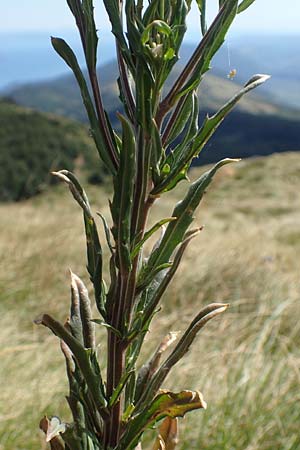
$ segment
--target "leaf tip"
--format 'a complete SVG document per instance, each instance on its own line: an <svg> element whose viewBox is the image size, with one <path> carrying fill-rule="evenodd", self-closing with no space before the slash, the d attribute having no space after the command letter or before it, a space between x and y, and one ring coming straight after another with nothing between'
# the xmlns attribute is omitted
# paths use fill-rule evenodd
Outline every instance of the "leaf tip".
<svg viewBox="0 0 300 450"><path fill-rule="evenodd" d="M33 321L34 324L38 325L42 325L43 323L44 314L40 314L40 315L36 317Z"/></svg>
<svg viewBox="0 0 300 450"><path fill-rule="evenodd" d="M264 74L255 74L248 80L244 86L244 88L245 88L253 84L254 86L255 87L263 83L272 77L270 76L272 75Z"/></svg>

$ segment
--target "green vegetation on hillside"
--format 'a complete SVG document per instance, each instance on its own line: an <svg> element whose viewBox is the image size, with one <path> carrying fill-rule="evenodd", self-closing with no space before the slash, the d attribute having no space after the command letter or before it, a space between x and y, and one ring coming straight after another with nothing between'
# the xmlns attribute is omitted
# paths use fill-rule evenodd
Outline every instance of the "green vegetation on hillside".
<svg viewBox="0 0 300 450"><path fill-rule="evenodd" d="M99 181L103 176L103 167L97 157L96 150L86 127L71 120L44 114L28 109L23 108L11 103L0 101L0 201L19 200L28 198L42 191L48 185L54 182L54 177L50 176L50 171L65 168L71 170L79 170L85 160L85 168L90 178Z"/></svg>
<svg viewBox="0 0 300 450"><path fill-rule="evenodd" d="M224 122L222 126L204 149L199 159L195 160L195 164L204 164L217 161L225 157L265 155L283 151L299 149L299 128L300 112L279 106L259 95L259 90L253 94L243 98L234 111ZM78 88L73 75L68 75L57 79L18 87L10 92L10 96L17 102L41 111L50 112L84 122L87 120ZM202 93L199 101L202 117L207 113L212 114L223 104L240 89L240 85L233 80L228 80L226 75L219 76L212 73L207 73L202 82ZM114 126L118 126L116 111L122 110L117 94L117 70L116 63L112 62L101 67L98 75L101 82L104 103ZM183 58L176 64L168 81L168 87L182 68L182 64L187 58L187 53L191 54L192 48L183 46ZM246 78L241 81L245 82Z"/></svg>
<svg viewBox="0 0 300 450"><path fill-rule="evenodd" d="M299 269L297 263L300 247L299 173L300 169L300 153L287 154L260 159L251 159L223 169L215 181L214 189L208 192L196 224L206 226L187 254L181 269L163 300L163 314L158 313L148 336L147 351L150 355L159 337L163 337L167 330L182 331L196 309L210 301L223 301L232 304L225 315L205 330L195 346L183 360L174 376L167 379L164 387L199 389L205 392L208 409L182 420L178 450L284 450L298 450L300 446L299 426L300 418L299 400L300 335L299 331L300 297ZM60 185L53 190L26 202L0 205L0 252L3 256L1 263L1 359L0 450L17 450L28 450L45 449L44 440L36 425L43 413L62 415L67 418L67 406L64 397L69 392L64 376L63 358L57 347L57 340L45 330L37 330L31 323L37 311L47 310L64 321L69 299L69 291L66 280L68 267L80 275L91 289L82 264L85 250L80 209L75 208L68 192ZM176 190L157 203L154 221L162 215L166 218L187 187L183 181ZM93 208L108 216L107 196L90 186L86 186ZM103 337L97 336L98 352L103 349ZM191 178L197 177L204 169L191 172Z"/></svg>

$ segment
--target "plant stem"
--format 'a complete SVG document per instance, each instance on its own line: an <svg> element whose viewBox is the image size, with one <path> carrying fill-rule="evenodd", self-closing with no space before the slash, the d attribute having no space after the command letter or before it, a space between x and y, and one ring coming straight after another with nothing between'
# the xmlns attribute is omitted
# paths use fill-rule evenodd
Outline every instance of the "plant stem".
<svg viewBox="0 0 300 450"><path fill-rule="evenodd" d="M111 134L108 127L107 120L104 110L102 99L99 86L96 71L94 68L93 70L89 68L89 75L93 92L99 123L101 129L108 148L110 153L111 159L114 166L116 169L118 166L118 157L116 154L114 144L111 137Z"/></svg>

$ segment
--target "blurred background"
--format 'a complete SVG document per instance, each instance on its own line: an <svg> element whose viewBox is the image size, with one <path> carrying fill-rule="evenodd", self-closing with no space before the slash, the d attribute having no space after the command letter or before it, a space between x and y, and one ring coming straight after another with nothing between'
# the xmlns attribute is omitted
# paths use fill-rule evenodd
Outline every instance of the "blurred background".
<svg viewBox="0 0 300 450"><path fill-rule="evenodd" d="M0 105L2 130L0 134L1 157L0 176L0 200L16 200L28 197L43 190L51 181L48 174L50 169L66 165L71 168L85 157L89 181L102 182L104 173L86 149L89 145L84 128L77 127L76 143L72 141L74 120L85 126L87 120L73 75L51 47L50 35L62 37L71 45L83 66L83 56L72 16L63 0L44 1L28 0L28 2L3 3L0 21ZM225 156L244 157L299 150L300 91L299 87L300 75L299 33L300 17L300 4L295 0L289 1L287 9L282 6L280 0L257 0L245 13L238 15L222 48L213 60L211 71L204 77L199 109L203 117L214 112L230 98L254 73L266 73L273 76L270 80L241 102L208 144L195 164L203 164L216 161ZM96 14L100 40L98 56L99 73L104 103L114 125L118 126L115 113L120 108L116 85L117 71L114 59L114 42L110 32L109 22L101 1L96 3ZM199 15L194 4L189 21L189 28L174 75L180 70L201 38L199 27ZM17 182L10 162L12 157L18 159L19 173ZM216 11L217 1L209 2L208 16L211 21ZM52 130L53 125L57 130L55 144ZM27 178L31 166L35 168ZM55 114L51 118L43 113ZM23 115L26 110L26 127ZM25 108L33 108L31 114ZM27 151L28 144L32 150Z"/></svg>
<svg viewBox="0 0 300 450"><path fill-rule="evenodd" d="M183 420L179 449L238 450L299 450L300 349L300 271L299 267L300 235L300 126L300 3L296 0L257 0L246 12L238 16L222 48L214 58L211 71L205 75L200 96L201 118L216 111L255 73L271 74L272 78L241 102L225 121L194 163L201 166L229 156L244 158L240 164L223 169L205 198L196 220L198 225L205 224L205 229L188 253L182 268L164 301L163 313L157 317L149 336L149 353L169 329L182 330L201 305L214 301L230 302L231 307L224 317L204 330L193 351L186 357L173 378L167 379L167 387L201 389L209 405L208 410L195 413ZM88 283L84 269L85 255L81 215L63 186L53 184L50 171L65 168L75 171L85 183L94 210L110 216L106 198L110 196L110 187L89 135L87 121L73 76L51 47L50 35L63 37L74 49L82 65L83 59L73 19L64 0L18 0L1 4L0 31L0 313L1 366L0 450L29 450L47 448L37 424L44 413L69 418L64 397L67 392L63 361L56 339L32 325L32 319L44 310L63 320L67 316L69 291L68 266ZM115 113L119 108L113 40L101 0L96 0L96 13L100 39L98 56L99 76L107 111L116 127ZM200 38L198 13L195 8L190 15L189 28L175 72L187 61ZM183 182L176 190L155 206L153 221L169 214L188 186ZM210 1L209 18L217 12L217 1ZM204 168L193 167L190 179L197 177Z"/></svg>

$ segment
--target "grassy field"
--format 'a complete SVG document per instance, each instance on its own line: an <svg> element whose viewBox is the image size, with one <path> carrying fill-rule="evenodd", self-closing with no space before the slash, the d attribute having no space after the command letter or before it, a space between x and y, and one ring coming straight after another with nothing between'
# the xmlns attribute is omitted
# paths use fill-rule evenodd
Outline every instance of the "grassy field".
<svg viewBox="0 0 300 450"><path fill-rule="evenodd" d="M177 389L201 389L208 404L207 410L191 413L180 421L180 450L300 450L300 271L299 264L300 242L300 153L290 153L246 161L223 168L205 197L195 223L206 226L188 251L182 266L163 302L162 312L157 315L148 338L148 350L153 349L168 330L183 330L202 305L215 301L229 302L232 306L224 315L210 323L199 336L193 348L166 382L165 387ZM44 438L38 430L38 422L44 413L69 418L64 397L67 393L63 359L56 339L44 329L33 325L32 321L41 312L49 312L63 320L68 314L69 290L68 267L84 278L85 253L81 213L66 190L62 186L25 203L0 205L0 280L1 302L0 355L1 359L0 450L22 450L45 449ZM167 196L155 205L155 216L168 216L174 204L187 186L183 182L174 193ZM99 210L108 216L107 193L93 188L88 189L95 212ZM150 449L151 431L145 435L145 449ZM196 169L190 176L194 177L202 170Z"/></svg>

